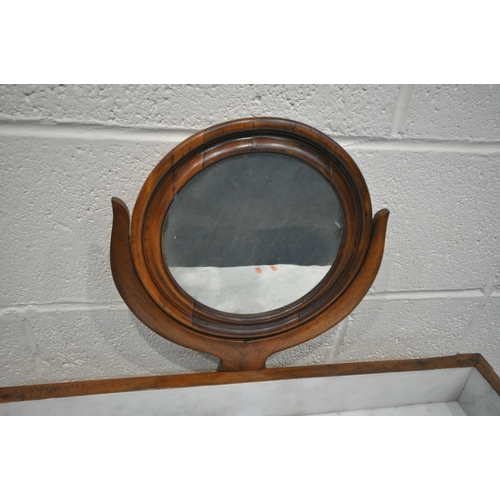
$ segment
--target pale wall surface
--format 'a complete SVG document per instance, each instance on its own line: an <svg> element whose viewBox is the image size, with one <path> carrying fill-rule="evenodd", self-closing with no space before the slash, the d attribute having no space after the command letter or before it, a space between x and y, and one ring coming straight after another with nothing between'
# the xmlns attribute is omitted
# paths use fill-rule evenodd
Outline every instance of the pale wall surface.
<svg viewBox="0 0 500 500"><path fill-rule="evenodd" d="M267 366L439 356L479 351L500 373L500 86L286 86L46 86L28 86L0 86L1 235L0 256L2 275L0 314L0 386L212 370L217 366L215 358L171 344L145 328L128 310L115 288L109 268L109 242L112 219L110 197L119 196L132 208L140 188L153 167L178 142L198 130L225 120L250 116L275 116L302 121L337 139L355 159L364 175L371 193L374 212L385 207L391 209L384 260L373 289L352 315L337 327L306 344L272 356Z"/></svg>

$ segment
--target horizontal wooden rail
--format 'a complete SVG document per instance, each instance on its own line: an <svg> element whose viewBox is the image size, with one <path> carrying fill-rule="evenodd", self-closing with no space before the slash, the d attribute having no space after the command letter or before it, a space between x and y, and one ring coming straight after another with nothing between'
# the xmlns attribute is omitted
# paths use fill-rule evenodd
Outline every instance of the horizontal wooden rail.
<svg viewBox="0 0 500 500"><path fill-rule="evenodd" d="M34 385L0 388L0 403L67 397L135 391L217 385L305 378L385 373L468 367L476 367L500 395L500 378L484 358L479 354L456 354L458 355L432 358L333 364L232 372L215 372L114 379Z"/></svg>

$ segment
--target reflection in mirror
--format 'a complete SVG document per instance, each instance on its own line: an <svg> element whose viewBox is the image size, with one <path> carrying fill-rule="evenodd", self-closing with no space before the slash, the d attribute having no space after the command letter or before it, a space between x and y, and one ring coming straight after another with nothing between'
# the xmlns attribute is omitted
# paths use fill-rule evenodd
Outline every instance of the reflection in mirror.
<svg viewBox="0 0 500 500"><path fill-rule="evenodd" d="M262 313L283 307L297 300L309 292L325 277L336 258L342 241L343 221L341 205L333 188L318 172L303 162L290 156L274 153L253 153L230 157L215 163L198 174L177 194L166 217L163 238L163 251L166 264L174 279L187 294L207 306L227 313L246 314Z"/></svg>

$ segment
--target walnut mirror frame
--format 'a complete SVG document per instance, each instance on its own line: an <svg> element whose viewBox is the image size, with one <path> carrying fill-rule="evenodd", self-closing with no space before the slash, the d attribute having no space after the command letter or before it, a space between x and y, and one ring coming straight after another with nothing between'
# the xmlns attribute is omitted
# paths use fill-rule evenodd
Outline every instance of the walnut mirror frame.
<svg viewBox="0 0 500 500"><path fill-rule="evenodd" d="M264 369L267 358L274 353L310 340L336 325L354 309L367 293L376 276L382 260L389 210L382 209L372 218L371 201L366 183L357 165L343 148L323 133L301 123L279 118L248 118L222 123L195 134L181 143L163 158L150 174L138 196L131 220L125 202L112 198L113 222L110 253L112 274L119 293L132 312L149 328L161 336L179 345L213 355L220 359L219 371ZM176 195L201 171L227 158L256 153L276 153L294 158L314 169L332 186L340 201L343 221L342 241L335 261L320 283L299 299L278 309L255 314L233 314L213 309L192 298L177 283L166 265L162 244L165 221Z"/></svg>

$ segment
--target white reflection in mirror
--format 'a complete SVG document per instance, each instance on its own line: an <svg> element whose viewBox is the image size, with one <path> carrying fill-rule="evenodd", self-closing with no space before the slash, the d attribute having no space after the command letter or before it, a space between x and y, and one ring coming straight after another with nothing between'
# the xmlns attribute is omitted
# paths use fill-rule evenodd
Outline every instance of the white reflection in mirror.
<svg viewBox="0 0 500 500"><path fill-rule="evenodd" d="M187 294L209 307L233 314L252 314L266 312L280 308L298 300L321 282L330 269L338 253L342 241L343 227L342 211L339 200L332 186L313 168L293 157L274 153L254 153L231 157L218 162L199 173L177 194L166 217L163 238L163 251L166 263L174 279Z"/></svg>

